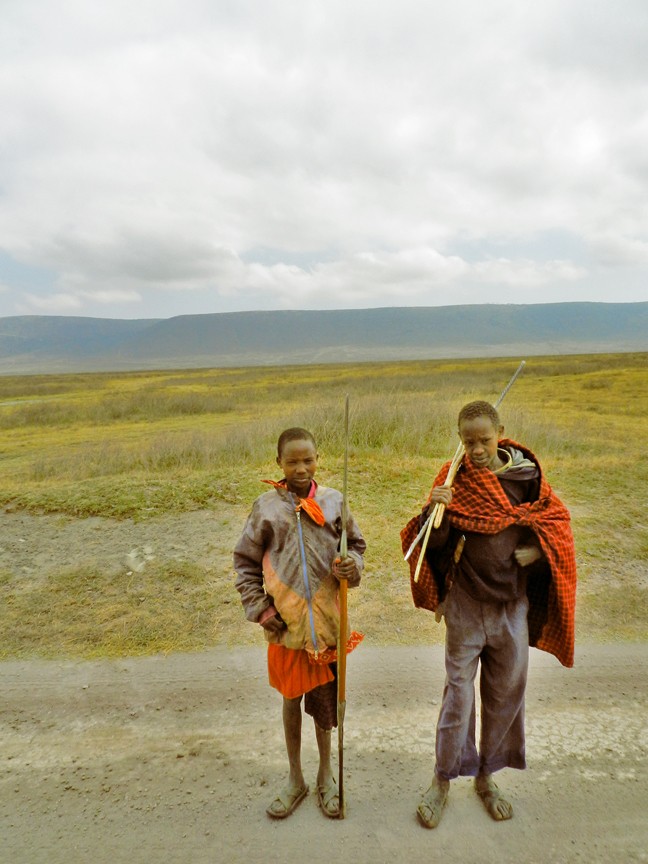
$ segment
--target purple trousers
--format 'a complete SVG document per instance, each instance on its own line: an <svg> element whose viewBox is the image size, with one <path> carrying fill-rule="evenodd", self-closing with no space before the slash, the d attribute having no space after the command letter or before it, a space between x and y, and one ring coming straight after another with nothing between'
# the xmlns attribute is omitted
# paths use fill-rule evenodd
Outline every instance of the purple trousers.
<svg viewBox="0 0 648 864"><path fill-rule="evenodd" d="M436 775L449 780L462 775L475 776L480 772L489 774L506 767L522 769L526 767L525 752L524 705L528 666L528 598L502 603L483 603L473 599L455 583L445 600L446 646L445 654L446 678L436 734ZM481 723L479 751L476 744L476 715L475 682L480 666L480 711Z"/></svg>

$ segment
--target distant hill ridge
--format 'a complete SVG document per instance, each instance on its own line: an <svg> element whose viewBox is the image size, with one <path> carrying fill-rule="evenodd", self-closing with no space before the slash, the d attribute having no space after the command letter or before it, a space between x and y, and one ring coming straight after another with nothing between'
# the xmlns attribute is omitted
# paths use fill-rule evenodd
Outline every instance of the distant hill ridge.
<svg viewBox="0 0 648 864"><path fill-rule="evenodd" d="M648 303L574 303L405 307L319 311L268 311L187 315L164 319L110 319L60 316L20 316L0 318L0 372L13 374L64 371L114 371L139 369L292 364L403 359L589 353L648 350Z"/></svg>

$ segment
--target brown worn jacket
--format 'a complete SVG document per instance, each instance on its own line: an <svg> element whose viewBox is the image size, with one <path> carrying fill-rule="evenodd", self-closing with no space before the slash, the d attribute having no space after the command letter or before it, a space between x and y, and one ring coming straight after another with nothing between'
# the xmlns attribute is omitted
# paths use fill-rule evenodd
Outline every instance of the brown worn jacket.
<svg viewBox="0 0 648 864"><path fill-rule="evenodd" d="M342 494L329 487L317 486L314 500L321 506L326 522L320 527L304 512L295 510L296 498L287 490L275 488L256 499L234 552L234 567L237 573L236 584L248 620L255 622L272 603L285 622L287 628L280 633L266 631L266 639L294 649L304 649L314 653L336 644L339 626L338 583L332 572L332 564L339 552L339 544L342 528ZM356 562L357 576L348 583L351 588L359 585L366 545L354 518L349 513L347 527L348 553Z"/></svg>

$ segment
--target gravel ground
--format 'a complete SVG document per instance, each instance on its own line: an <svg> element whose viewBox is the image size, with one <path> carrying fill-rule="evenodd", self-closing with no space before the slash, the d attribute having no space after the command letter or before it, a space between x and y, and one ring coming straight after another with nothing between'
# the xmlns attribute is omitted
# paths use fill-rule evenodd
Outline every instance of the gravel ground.
<svg viewBox="0 0 648 864"><path fill-rule="evenodd" d="M358 864L398 861L545 864L648 861L648 646L640 644L580 645L574 670L563 669L553 657L532 650L527 709L528 771L501 771L497 781L514 802L515 816L509 823L490 820L466 778L454 782L443 821L435 831L424 830L415 819L415 808L431 777L435 725L443 681L442 648L379 648L367 641L349 658L345 746L346 820L330 821L318 810L313 792L317 762L311 722L304 725L304 767L312 793L287 821L272 821L264 809L286 778L279 695L266 684L264 647L109 661L35 661L2 663L0 810L2 864L109 864L202 864L208 862L331 862L340 858Z"/></svg>

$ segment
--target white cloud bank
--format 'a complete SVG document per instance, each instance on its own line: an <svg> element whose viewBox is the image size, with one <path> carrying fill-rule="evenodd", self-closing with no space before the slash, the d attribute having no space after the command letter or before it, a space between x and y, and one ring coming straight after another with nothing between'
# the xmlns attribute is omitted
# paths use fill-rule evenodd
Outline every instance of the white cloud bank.
<svg viewBox="0 0 648 864"><path fill-rule="evenodd" d="M89 0L4 0L0 57L0 315L33 313L141 317L246 309L355 307L574 300L627 301L648 299L648 54L643 47L648 11L645 1L604 2L549 0L535 5L504 0L455 1L239 0L235 3L182 0L94 3Z"/></svg>

